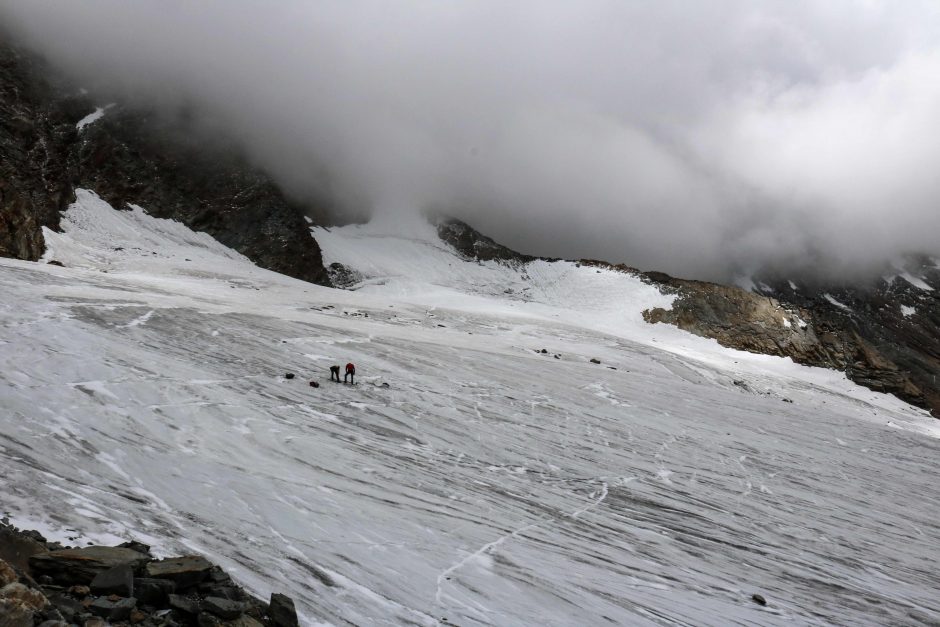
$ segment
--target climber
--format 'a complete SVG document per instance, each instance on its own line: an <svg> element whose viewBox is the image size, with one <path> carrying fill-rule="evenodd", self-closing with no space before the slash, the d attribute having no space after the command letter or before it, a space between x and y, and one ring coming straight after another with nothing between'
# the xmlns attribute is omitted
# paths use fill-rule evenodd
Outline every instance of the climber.
<svg viewBox="0 0 940 627"><path fill-rule="evenodd" d="M344 383L348 380L354 385L355 366L351 363L347 363L345 369Z"/></svg>
<svg viewBox="0 0 940 627"><path fill-rule="evenodd" d="M333 381L340 382L340 365L331 365L330 368L330 380Z"/></svg>

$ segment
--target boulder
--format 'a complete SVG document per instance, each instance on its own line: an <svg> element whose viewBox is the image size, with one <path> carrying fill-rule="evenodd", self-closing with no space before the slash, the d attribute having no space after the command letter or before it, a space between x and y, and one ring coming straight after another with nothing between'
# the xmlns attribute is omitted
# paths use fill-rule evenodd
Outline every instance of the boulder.
<svg viewBox="0 0 940 627"><path fill-rule="evenodd" d="M204 582L198 586L198 592L202 595L208 597L219 597L236 601L242 601L246 600L246 595L243 590L232 584L217 583L209 582Z"/></svg>
<svg viewBox="0 0 940 627"><path fill-rule="evenodd" d="M122 565L129 565L133 568L148 560L148 556L128 548L92 546L78 549L67 549L36 554L29 558L29 566L34 576L49 575L55 583L64 585L73 584L88 584L101 572Z"/></svg>
<svg viewBox="0 0 940 627"><path fill-rule="evenodd" d="M136 541L129 541L123 543L117 546L124 548L127 548L149 556L150 554L150 546L140 542Z"/></svg>
<svg viewBox="0 0 940 627"><path fill-rule="evenodd" d="M7 585L0 589L0 599L7 602L18 604L32 611L37 611L41 610L48 605L48 601L44 595L38 590L28 587L22 583L14 582Z"/></svg>
<svg viewBox="0 0 940 627"><path fill-rule="evenodd" d="M49 595L48 600L61 614L66 621L70 622L74 622L75 616L85 611L85 609L79 601L59 592L56 592Z"/></svg>
<svg viewBox="0 0 940 627"><path fill-rule="evenodd" d="M269 614L272 624L276 627L298 627L298 619L293 600L285 595L277 593L272 593L269 606Z"/></svg>
<svg viewBox="0 0 940 627"><path fill-rule="evenodd" d="M116 594L123 597L130 597L134 596L134 581L133 570L129 564L123 564L98 573L92 581L90 585L91 592L97 595L105 595Z"/></svg>
<svg viewBox="0 0 940 627"><path fill-rule="evenodd" d="M170 558L159 561L154 561L147 564L144 571L146 578L170 580L174 582L178 591L197 585L207 578L212 567L211 563L202 556L182 556L184 557Z"/></svg>
<svg viewBox="0 0 940 627"><path fill-rule="evenodd" d="M32 627L34 623L34 617L48 604L43 594L20 583L14 582L6 585L0 591L0 627Z"/></svg>
<svg viewBox="0 0 940 627"><path fill-rule="evenodd" d="M207 578L208 582L232 585L233 583L231 576L226 573L223 569L218 566L213 566L210 570Z"/></svg>
<svg viewBox="0 0 940 627"><path fill-rule="evenodd" d="M128 598L117 598L115 601L108 597L99 597L92 602L89 609L92 613L113 622L118 621L124 621L129 619L132 611L136 606L137 601L134 597Z"/></svg>
<svg viewBox="0 0 940 627"><path fill-rule="evenodd" d="M198 614L200 609L198 601L187 596L176 594L170 594L168 597L168 605L174 610L190 615L194 616Z"/></svg>
<svg viewBox="0 0 940 627"><path fill-rule="evenodd" d="M176 591L174 582L166 579L135 578L134 583L134 587L135 595L141 605L147 605L156 607L163 606L167 601L169 595Z"/></svg>
<svg viewBox="0 0 940 627"><path fill-rule="evenodd" d="M204 598L201 605L202 609L225 620L231 620L237 618L244 613L246 606L244 603L224 598L211 596Z"/></svg>

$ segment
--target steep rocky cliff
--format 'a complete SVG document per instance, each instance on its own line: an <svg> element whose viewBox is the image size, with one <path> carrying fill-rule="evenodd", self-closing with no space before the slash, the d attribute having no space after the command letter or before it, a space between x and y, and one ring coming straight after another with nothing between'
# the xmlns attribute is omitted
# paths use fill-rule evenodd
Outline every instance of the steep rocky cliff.
<svg viewBox="0 0 940 627"><path fill-rule="evenodd" d="M266 174L248 163L232 145L207 141L183 115L170 118L145 110L95 102L75 86L57 78L43 62L7 43L0 42L0 255L36 261L44 251L41 227L58 228L59 214L73 198L75 187L89 187L118 208L126 208L129 203L142 206L154 216L179 220L194 229L207 232L222 243L242 253L263 267L308 281L329 284L318 245L310 235L305 216L322 217L322 210L288 199Z"/></svg>

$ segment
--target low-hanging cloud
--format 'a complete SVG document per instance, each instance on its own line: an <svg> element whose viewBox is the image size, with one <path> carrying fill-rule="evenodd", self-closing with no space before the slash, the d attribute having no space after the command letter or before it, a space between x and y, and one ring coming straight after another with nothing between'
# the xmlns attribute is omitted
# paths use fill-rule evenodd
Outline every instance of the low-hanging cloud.
<svg viewBox="0 0 940 627"><path fill-rule="evenodd" d="M907 252L940 250L940 178L935 175L940 146L940 11L934 1L795 0L776 2L721 0L706 3L606 1L382 0L208 0L196 3L183 0L0 0L0 20L26 41L97 91L168 108L185 102L243 144L253 159L296 195L329 193L337 203L389 212L434 207L458 215L511 246L540 255L601 258L693 277L722 278L768 264L784 267L814 265L836 272L867 270Z"/></svg>

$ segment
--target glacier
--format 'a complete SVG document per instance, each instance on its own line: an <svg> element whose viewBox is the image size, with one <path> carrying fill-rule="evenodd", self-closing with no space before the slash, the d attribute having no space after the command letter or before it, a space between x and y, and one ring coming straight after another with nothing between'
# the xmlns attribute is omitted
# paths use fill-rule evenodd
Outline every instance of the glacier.
<svg viewBox="0 0 940 627"><path fill-rule="evenodd" d="M232 250L178 223L152 218L140 206L117 212L89 190L79 190L57 233L46 231L47 265L0 258L0 509L16 523L65 542L139 540L153 545L156 555L203 552L261 597L278 590L293 596L307 625L653 625L914 624L940 621L940 520L940 424L923 411L849 382L841 373L796 365L788 360L733 351L674 328L642 322L643 309L668 306L672 299L632 275L561 261L517 265L461 259L423 223L312 228L327 263L342 262L364 277L351 291L323 288L260 269ZM329 364L357 363L356 386L328 382Z"/></svg>

